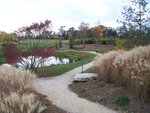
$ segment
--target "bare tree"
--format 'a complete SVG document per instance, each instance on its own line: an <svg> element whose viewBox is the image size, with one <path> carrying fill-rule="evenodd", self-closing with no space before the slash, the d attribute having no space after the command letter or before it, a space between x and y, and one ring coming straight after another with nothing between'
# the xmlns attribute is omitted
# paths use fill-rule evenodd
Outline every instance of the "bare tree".
<svg viewBox="0 0 150 113"><path fill-rule="evenodd" d="M62 41L61 41L63 37L63 35L65 32L64 28L67 26L60 26L59 31L60 36L59 39L59 46L61 49L62 45Z"/></svg>
<svg viewBox="0 0 150 113"><path fill-rule="evenodd" d="M81 38L82 36L83 44L84 48L85 46L85 38L87 38L87 32L89 28L89 24L84 22L81 22L79 27L78 27Z"/></svg>

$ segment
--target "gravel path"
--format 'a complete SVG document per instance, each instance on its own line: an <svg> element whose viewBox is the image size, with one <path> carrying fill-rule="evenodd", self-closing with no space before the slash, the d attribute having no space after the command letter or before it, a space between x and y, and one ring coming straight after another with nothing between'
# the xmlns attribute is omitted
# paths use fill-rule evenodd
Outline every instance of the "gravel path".
<svg viewBox="0 0 150 113"><path fill-rule="evenodd" d="M42 94L47 96L47 100L48 99L53 102L51 103L66 111L69 113L116 113L116 112L96 103L89 101L85 99L79 97L74 93L70 91L68 85L72 83L74 75L81 72L81 66L79 67L74 69L66 73L56 77L50 77L37 79L34 84L34 87L36 91ZM94 64L90 63L85 65L84 66L84 70L88 69L89 68Z"/></svg>

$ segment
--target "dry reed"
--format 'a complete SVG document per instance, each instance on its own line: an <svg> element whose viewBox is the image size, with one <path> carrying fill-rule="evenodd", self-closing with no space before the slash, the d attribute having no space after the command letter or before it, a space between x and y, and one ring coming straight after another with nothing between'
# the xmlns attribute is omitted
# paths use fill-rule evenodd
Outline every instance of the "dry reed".
<svg viewBox="0 0 150 113"><path fill-rule="evenodd" d="M45 108L37 98L35 94L33 93L32 84L35 79L36 79L36 75L28 71L21 70L14 67L12 67L0 66L0 113L42 113L42 112Z"/></svg>
<svg viewBox="0 0 150 113"><path fill-rule="evenodd" d="M131 90L135 92L138 97L145 102L149 102L150 100L150 59L150 45L148 46L142 47L138 47L133 49L129 51L113 51L103 55L98 58L95 59L95 69L99 76L99 78L108 82L113 82L126 87Z"/></svg>

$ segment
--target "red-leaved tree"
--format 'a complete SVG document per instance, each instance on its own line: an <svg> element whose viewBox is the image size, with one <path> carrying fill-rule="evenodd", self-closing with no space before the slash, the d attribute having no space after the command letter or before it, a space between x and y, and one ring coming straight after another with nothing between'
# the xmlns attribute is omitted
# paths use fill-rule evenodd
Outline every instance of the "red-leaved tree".
<svg viewBox="0 0 150 113"><path fill-rule="evenodd" d="M52 55L53 53L53 48L51 47L39 47L39 42L40 44L41 39L45 39L51 37L52 29L51 31L52 26L52 22L49 20L45 20L44 22L36 23L34 23L29 26L23 27L18 29L18 31L16 31L17 34L20 38L20 40L24 40L25 42L25 46L24 48L20 48L21 53L23 57L20 57L19 63L21 67L23 67L25 69L33 71L31 72L36 72L39 66L43 61L44 58ZM24 58L25 56L26 58L26 59Z"/></svg>
<svg viewBox="0 0 150 113"><path fill-rule="evenodd" d="M53 55L54 47L44 46L40 46L42 47L31 48L31 50L26 51L22 51L21 56L19 59L19 67L20 65L23 69L27 69L33 72L36 72L40 65L44 62L45 62L45 58L46 58Z"/></svg>
<svg viewBox="0 0 150 113"><path fill-rule="evenodd" d="M15 44L10 44L12 43L8 44L4 44L3 49L4 51L5 63L13 64L17 62L18 60L18 56L19 58L20 53Z"/></svg>

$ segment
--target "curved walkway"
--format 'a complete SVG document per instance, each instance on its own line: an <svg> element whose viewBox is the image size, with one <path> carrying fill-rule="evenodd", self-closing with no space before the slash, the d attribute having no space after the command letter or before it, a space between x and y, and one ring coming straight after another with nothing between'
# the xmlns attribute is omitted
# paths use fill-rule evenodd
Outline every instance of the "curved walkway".
<svg viewBox="0 0 150 113"><path fill-rule="evenodd" d="M36 91L44 95L46 95L48 100L52 101L53 104L66 111L69 113L116 113L116 112L96 103L89 101L85 99L79 97L74 93L69 90L68 85L72 83L74 75L81 72L81 66L79 67L74 69L66 73L56 77L51 77L37 79L34 84L34 87ZM90 63L85 65L84 66L84 71L92 66L92 63Z"/></svg>

